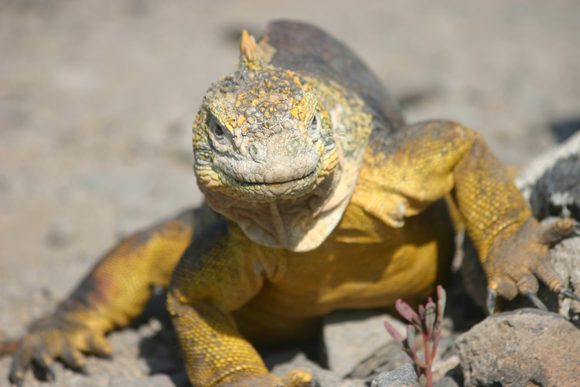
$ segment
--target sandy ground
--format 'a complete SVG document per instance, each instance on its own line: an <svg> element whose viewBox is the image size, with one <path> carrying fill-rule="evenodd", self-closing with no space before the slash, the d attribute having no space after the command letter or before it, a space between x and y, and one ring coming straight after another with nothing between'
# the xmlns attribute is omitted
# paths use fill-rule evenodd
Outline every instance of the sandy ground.
<svg viewBox="0 0 580 387"><path fill-rule="evenodd" d="M23 333L27 323L48 311L69 292L105 249L123 236L201 200L191 170L190 123L203 94L211 82L234 68L237 58L237 38L241 27L259 33L269 19L283 17L315 22L354 48L373 68L395 96L406 102L406 114L410 121L432 118L454 119L480 130L503 161L520 166L557 141L550 128L560 122L579 119L580 105L580 2L571 1L399 1L238 1L82 1L0 0L0 280L0 331L11 338ZM114 364L92 359L88 369L100 375L99 381L67 373L62 385L127 385L130 380L140 385L150 368L138 355L141 339L157 329L150 327L115 334L112 340L118 355ZM0 360L0 386L4 384L8 358ZM156 376L157 385L172 385L167 377Z"/></svg>

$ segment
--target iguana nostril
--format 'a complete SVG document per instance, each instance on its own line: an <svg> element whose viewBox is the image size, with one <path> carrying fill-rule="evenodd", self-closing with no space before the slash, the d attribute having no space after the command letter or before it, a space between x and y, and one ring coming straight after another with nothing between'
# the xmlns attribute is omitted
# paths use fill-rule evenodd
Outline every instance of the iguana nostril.
<svg viewBox="0 0 580 387"><path fill-rule="evenodd" d="M264 145L256 142L254 142L249 146L248 151L250 155L255 162L262 163L265 161L266 155L266 151Z"/></svg>

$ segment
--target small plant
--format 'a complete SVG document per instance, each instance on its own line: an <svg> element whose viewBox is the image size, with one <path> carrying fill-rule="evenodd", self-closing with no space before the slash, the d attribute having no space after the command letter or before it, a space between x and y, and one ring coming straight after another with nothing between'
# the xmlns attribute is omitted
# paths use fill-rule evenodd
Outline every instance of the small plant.
<svg viewBox="0 0 580 387"><path fill-rule="evenodd" d="M395 306L400 315L409 323L406 330L407 336L405 339L399 334L393 325L386 321L384 323L387 332L397 341L401 344L403 351L407 353L413 360L416 372L422 385L429 387L433 387L432 365L436 356L439 341L441 332L441 326L446 300L446 292L440 284L437 288L437 304L429 297L427 303L418 307L418 312L416 312L405 302L400 299L396 301ZM422 344L423 354L422 359L419 355L416 343L416 339L419 334L422 339Z"/></svg>

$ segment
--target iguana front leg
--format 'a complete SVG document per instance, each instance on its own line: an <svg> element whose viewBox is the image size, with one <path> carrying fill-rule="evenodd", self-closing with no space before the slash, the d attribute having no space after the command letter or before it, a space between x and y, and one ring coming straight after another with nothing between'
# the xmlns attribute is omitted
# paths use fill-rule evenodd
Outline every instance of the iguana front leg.
<svg viewBox="0 0 580 387"><path fill-rule="evenodd" d="M50 367L55 358L59 358L72 369L82 370L85 362L83 353L105 356L111 354L111 348L105 338L105 333L111 329L127 326L130 321L141 313L150 296L154 285L167 286L172 272L183 252L191 241L195 222L203 222L203 217L212 216L206 209L183 212L178 216L132 236L119 243L99 261L89 274L66 300L60 304L55 312L31 325L28 332L20 341L14 356L9 377L12 383L22 384L27 370L32 362L45 369L49 378L54 377Z"/></svg>
<svg viewBox="0 0 580 387"><path fill-rule="evenodd" d="M480 135L457 123L445 121L431 121L408 126L392 137L382 141L372 141L371 148L365 157L369 166L364 179L371 179L398 200L396 217L402 222L407 217L417 214L430 204L450 193L462 216L467 230L475 245L486 272L492 301L495 293L512 300L518 293L529 296L537 304L538 278L553 290L571 295L553 269L549 259L549 246L574 233L574 220L564 219L549 227L542 226L533 218L526 202L515 186L506 170L490 151Z"/></svg>
<svg viewBox="0 0 580 387"><path fill-rule="evenodd" d="M275 257L270 256L266 258L260 252L261 247L250 242L236 226L228 225L223 219L210 226L191 244L176 268L168 296L168 309L173 321L184 357L188 378L193 386L246 386L250 387L299 386L309 386L313 377L308 373L300 371L292 372L283 379L269 373L263 361L252 345L240 334L231 313L246 304L260 291L265 280L278 270Z"/></svg>

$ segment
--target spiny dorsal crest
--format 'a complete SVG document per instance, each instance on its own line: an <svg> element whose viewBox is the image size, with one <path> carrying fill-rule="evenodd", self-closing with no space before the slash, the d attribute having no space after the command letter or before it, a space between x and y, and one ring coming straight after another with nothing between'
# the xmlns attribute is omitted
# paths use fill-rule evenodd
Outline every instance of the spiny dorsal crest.
<svg viewBox="0 0 580 387"><path fill-rule="evenodd" d="M249 70L259 70L268 64L275 50L262 39L258 44L253 36L252 36L244 29L242 32L240 43L240 64Z"/></svg>

